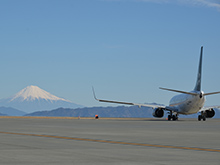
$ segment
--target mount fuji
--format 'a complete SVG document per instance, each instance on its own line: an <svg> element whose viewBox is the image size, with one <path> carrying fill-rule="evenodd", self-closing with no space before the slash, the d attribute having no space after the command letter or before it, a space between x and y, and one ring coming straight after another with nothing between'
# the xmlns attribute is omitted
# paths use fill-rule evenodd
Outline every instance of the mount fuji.
<svg viewBox="0 0 220 165"><path fill-rule="evenodd" d="M76 104L68 100L55 96L44 90L36 86L31 85L23 89L16 94L8 98L0 100L0 106L11 107L18 109L25 112L29 113L37 111L45 110L49 110L61 107L66 108L78 108L83 107L83 106Z"/></svg>

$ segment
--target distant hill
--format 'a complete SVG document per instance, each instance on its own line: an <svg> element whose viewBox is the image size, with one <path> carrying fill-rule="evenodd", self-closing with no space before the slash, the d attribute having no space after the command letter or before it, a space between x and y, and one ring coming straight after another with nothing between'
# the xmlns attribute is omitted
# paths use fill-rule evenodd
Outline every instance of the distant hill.
<svg viewBox="0 0 220 165"><path fill-rule="evenodd" d="M18 110L14 108L8 107L0 107L0 112L2 115L0 116L5 116L3 115L10 116L22 116L26 114L25 112Z"/></svg>
<svg viewBox="0 0 220 165"><path fill-rule="evenodd" d="M151 111L149 110L152 108L142 107L144 108L139 108L135 106L125 107L127 106L121 106L117 107L100 107L82 108L73 109L67 108L59 108L54 110L48 111L40 111L28 114L25 116L60 116L79 117L77 116L86 117L92 117L96 115L97 114L101 117L147 117L151 115Z"/></svg>
<svg viewBox="0 0 220 165"><path fill-rule="evenodd" d="M0 116L8 116L8 115L0 113Z"/></svg>
<svg viewBox="0 0 220 165"><path fill-rule="evenodd" d="M47 116L74 117L79 117L77 116L84 117L93 117L97 114L101 117L136 117L149 118L153 118L152 113L152 108L144 107L139 108L138 106L120 106L116 107L92 107L72 109L68 108L59 108L54 110L48 111L40 111L24 115L27 116ZM194 114L192 115L180 115L180 118L197 118L198 114ZM215 118L220 118L220 111L218 110L216 110L216 114ZM167 116L166 111L164 117L166 117Z"/></svg>

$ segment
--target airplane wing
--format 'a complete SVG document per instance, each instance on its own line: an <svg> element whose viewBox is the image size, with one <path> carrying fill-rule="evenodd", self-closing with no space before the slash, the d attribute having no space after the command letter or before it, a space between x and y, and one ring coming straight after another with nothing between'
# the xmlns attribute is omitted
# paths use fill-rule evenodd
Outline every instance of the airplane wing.
<svg viewBox="0 0 220 165"><path fill-rule="evenodd" d="M207 106L206 108L206 106L202 108L199 112L209 110L216 108L220 108L220 106Z"/></svg>
<svg viewBox="0 0 220 165"><path fill-rule="evenodd" d="M127 102L115 101L109 100L97 99L96 95L95 94L94 88L91 89L93 89L93 93L95 100L100 101L98 102L103 102L112 103L121 104L132 105L142 107L143 106L144 107L159 108L165 109L166 107L167 106L163 106L148 104L143 104L135 103Z"/></svg>
<svg viewBox="0 0 220 165"><path fill-rule="evenodd" d="M220 106L211 106L207 107L203 107L199 112L202 114L198 116L198 120L201 120L202 116L204 117L205 115L205 118L211 118L215 116L215 114L216 110L213 109L218 108L220 108Z"/></svg>

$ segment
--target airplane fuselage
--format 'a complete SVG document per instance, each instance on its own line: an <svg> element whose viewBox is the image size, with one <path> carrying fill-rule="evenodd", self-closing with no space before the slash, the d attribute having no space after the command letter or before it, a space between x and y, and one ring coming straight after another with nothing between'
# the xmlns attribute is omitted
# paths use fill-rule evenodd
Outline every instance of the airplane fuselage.
<svg viewBox="0 0 220 165"><path fill-rule="evenodd" d="M195 95L181 94L173 97L170 101L169 106L177 110L176 112L180 114L186 114L184 115L193 114L199 112L199 110L201 110L204 105L205 101L205 97L204 96L200 97L200 95L194 96ZM194 91L193 91L191 92L198 93Z"/></svg>

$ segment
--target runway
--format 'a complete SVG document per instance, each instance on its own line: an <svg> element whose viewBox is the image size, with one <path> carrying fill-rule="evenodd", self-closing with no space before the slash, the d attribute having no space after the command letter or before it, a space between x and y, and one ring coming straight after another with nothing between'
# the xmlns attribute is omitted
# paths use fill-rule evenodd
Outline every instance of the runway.
<svg viewBox="0 0 220 165"><path fill-rule="evenodd" d="M163 119L159 120L155 119L112 119L98 120L92 119L60 118L0 118L0 159L2 164L101 164L154 164L158 165L165 164L215 164L219 164L220 160L220 145L219 141L220 137L220 119L210 119L205 122L199 122L195 119L180 119L180 121L167 121Z"/></svg>

